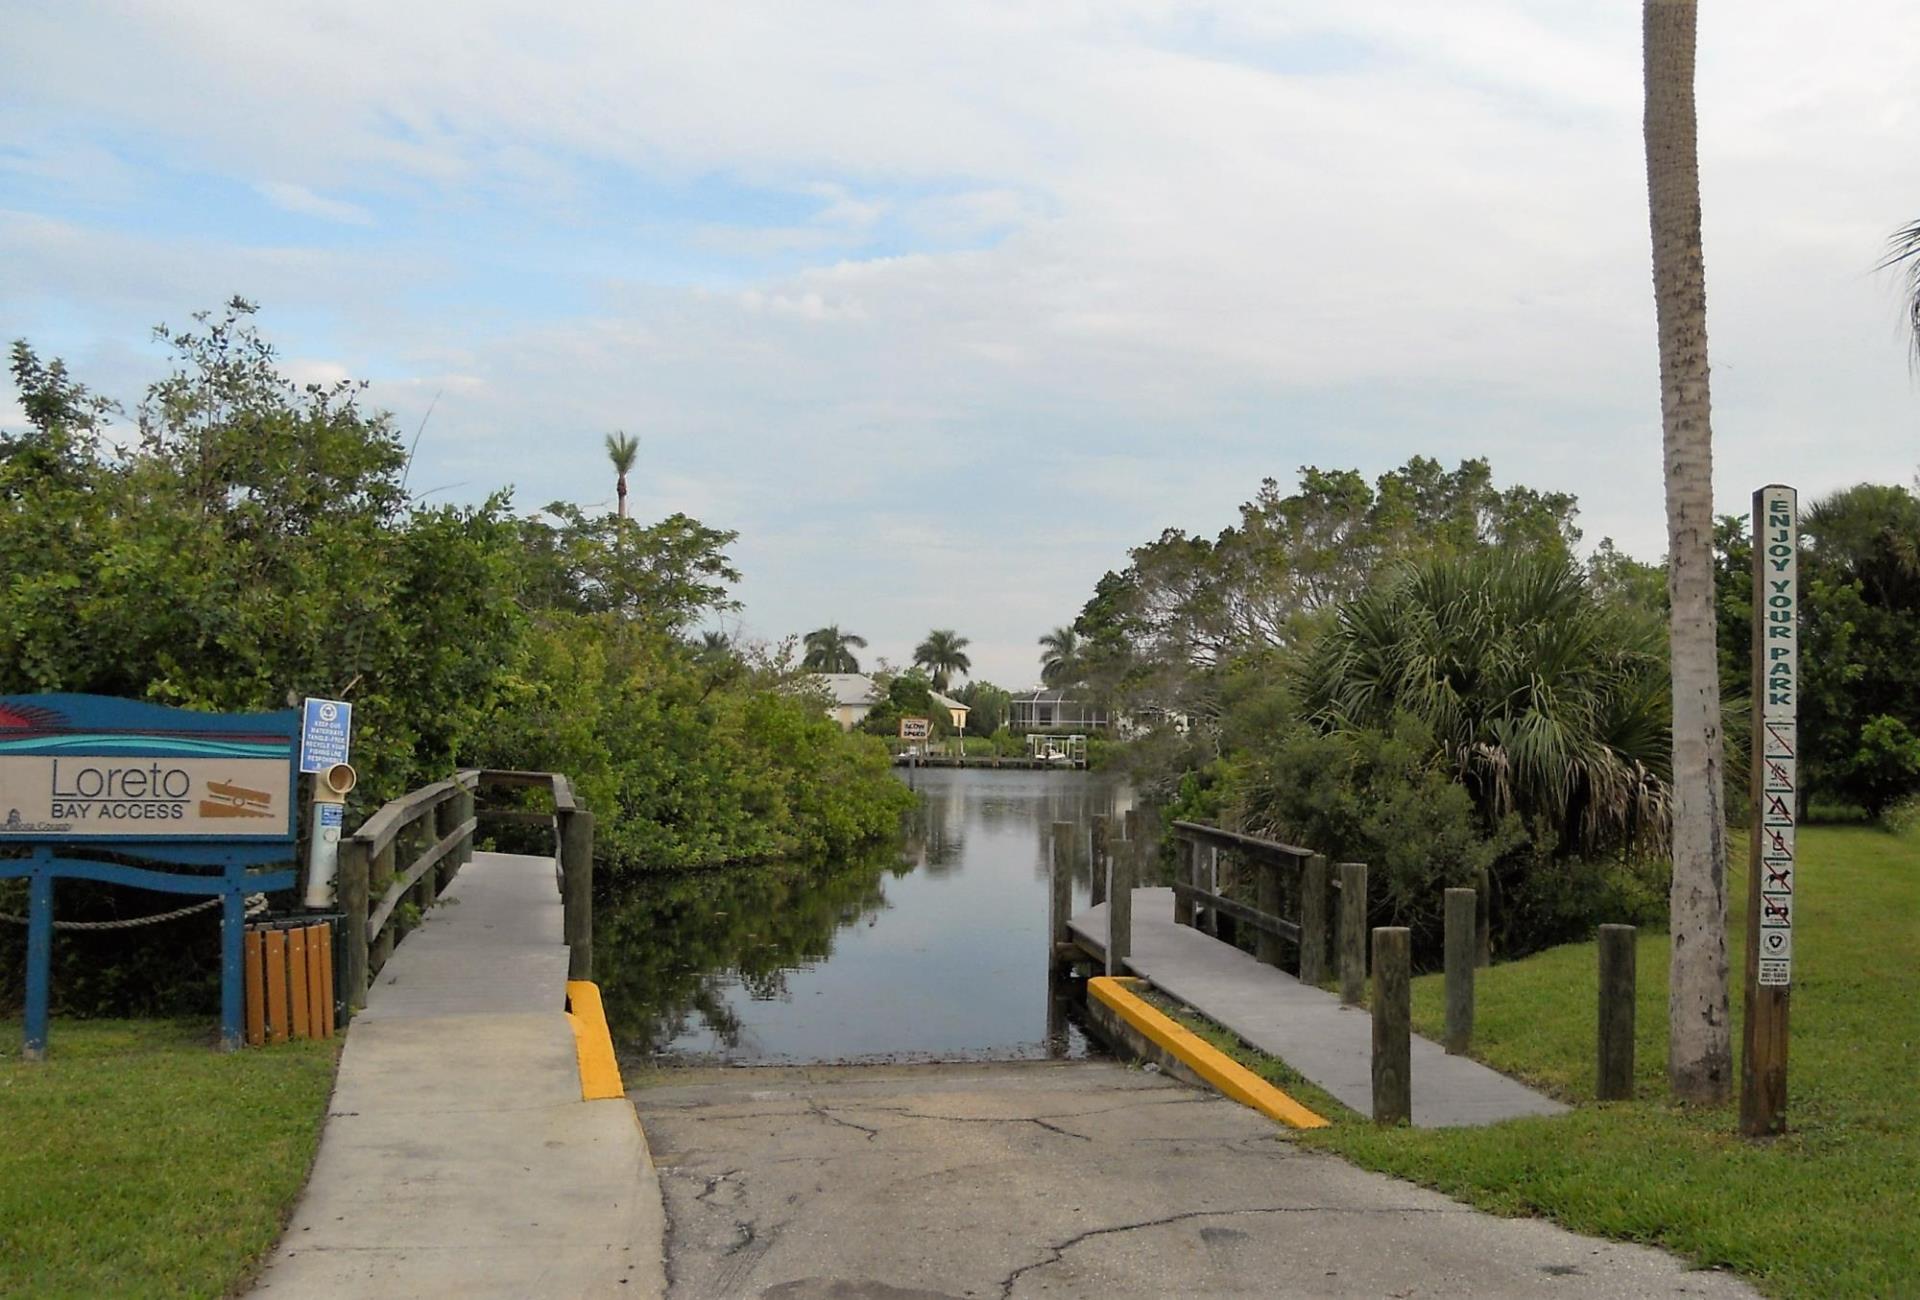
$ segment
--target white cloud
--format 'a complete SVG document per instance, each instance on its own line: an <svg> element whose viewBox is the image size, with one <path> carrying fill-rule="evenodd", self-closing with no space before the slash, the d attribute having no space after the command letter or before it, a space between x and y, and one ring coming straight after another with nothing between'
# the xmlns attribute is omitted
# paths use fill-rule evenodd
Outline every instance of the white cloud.
<svg viewBox="0 0 1920 1300"><path fill-rule="evenodd" d="M309 216L336 223L366 226L374 225L374 218L367 209L349 202L324 197L299 184L288 182L259 182L254 188L275 207L295 214Z"/></svg>
<svg viewBox="0 0 1920 1300"><path fill-rule="evenodd" d="M431 482L522 483L524 501L604 496L600 432L638 430L662 495L741 530L750 624L773 635L836 617L899 651L937 621L975 637L982 671L1019 682L1032 674L1031 638L1072 613L1100 572L1165 525L1217 529L1259 480L1309 461L1381 471L1413 454L1490 456L1502 479L1580 492L1588 528L1649 556L1662 546L1657 390L1639 117L1639 28L1631 9L1514 0L1098 4L569 6L532 17L502 0L447 9L337 0L326 5L39 9L17 17L0 58L36 183L125 190L122 155L86 139L56 168L54 144L138 127L172 168L240 179L299 171L270 199L331 221L372 218L330 192L440 221L451 237L342 253L129 231L27 203L0 217L0 309L23 332L90 319L104 338L244 291L291 317L289 347L368 374L410 427L440 391L420 470ZM1893 0L1860 0L1843 23L1806 24L1804 8L1775 0L1702 15L1699 87L1720 509L1739 511L1752 484L1785 477L1812 494L1863 478L1908 481L1920 447L1892 280L1870 273L1886 233L1920 216L1920 175L1899 166L1920 123L1920 11ZM648 196L702 194L724 196L671 214L647 210ZM926 537L899 522L903 501L937 521ZM477 287L512 277L514 296L476 302ZM729 210L729 192L777 200Z"/></svg>

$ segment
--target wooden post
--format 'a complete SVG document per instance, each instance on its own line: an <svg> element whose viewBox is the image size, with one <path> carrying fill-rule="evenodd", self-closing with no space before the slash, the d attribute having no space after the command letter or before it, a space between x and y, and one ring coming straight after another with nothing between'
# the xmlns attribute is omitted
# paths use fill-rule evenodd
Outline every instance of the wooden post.
<svg viewBox="0 0 1920 1300"><path fill-rule="evenodd" d="M1194 844L1182 832L1174 830L1175 862L1175 879L1188 885L1194 883L1194 863L1197 856ZM1193 926L1195 922L1194 906L1190 898L1183 898L1176 895L1174 906L1174 920L1177 925Z"/></svg>
<svg viewBox="0 0 1920 1300"><path fill-rule="evenodd" d="M294 928L285 932L286 938L289 981L288 996L288 1027L292 1038L305 1039L312 1037L308 981L307 938L305 928Z"/></svg>
<svg viewBox="0 0 1920 1300"><path fill-rule="evenodd" d="M1091 820L1091 839L1090 862L1091 867L1090 906L1097 906L1106 901L1108 889L1107 874L1109 862L1108 821L1106 815L1094 815Z"/></svg>
<svg viewBox="0 0 1920 1300"><path fill-rule="evenodd" d="M325 982L323 952L328 942L328 928L323 925L305 926L307 958L308 1017L311 1038L321 1039L331 1037L327 1016L332 998L331 986Z"/></svg>
<svg viewBox="0 0 1920 1300"><path fill-rule="evenodd" d="M343 913L345 961L343 996L350 1010L365 1007L369 980L369 949L367 929L370 901L370 863L364 842L344 836L339 845L338 878L338 900Z"/></svg>
<svg viewBox="0 0 1920 1300"><path fill-rule="evenodd" d="M1127 974L1126 963L1131 951L1133 891L1144 851L1142 843L1137 837L1138 821L1130 809L1125 820L1129 838L1122 850L1112 855L1112 883L1108 907L1109 930L1106 957L1106 973L1110 976L1119 977Z"/></svg>
<svg viewBox="0 0 1920 1300"><path fill-rule="evenodd" d="M593 960L593 859L594 819L592 813L577 809L562 816L563 926L565 940L569 947L569 979L591 981Z"/></svg>
<svg viewBox="0 0 1920 1300"><path fill-rule="evenodd" d="M1484 867L1477 872L1476 893L1476 953L1475 964L1481 968L1491 967L1490 931L1490 906L1491 884L1490 871Z"/></svg>
<svg viewBox="0 0 1920 1300"><path fill-rule="evenodd" d="M289 1036L289 1011L287 997L287 964L285 934L276 928L264 933L264 961L266 972L266 1013L268 1042L275 1044L285 1043Z"/></svg>
<svg viewBox="0 0 1920 1300"><path fill-rule="evenodd" d="M376 903L384 898L394 878L396 849L399 838L397 834L394 839L372 856L369 874L369 899ZM387 922L373 941L369 960L371 969L375 971L383 968L392 954L396 933L394 915L390 914Z"/></svg>
<svg viewBox="0 0 1920 1300"><path fill-rule="evenodd" d="M324 922L315 928L320 936L318 949L320 966L319 990L324 1038L333 1038L336 1032L336 990L334 959L334 926L329 922Z"/></svg>
<svg viewBox="0 0 1920 1300"><path fill-rule="evenodd" d="M1256 905L1261 912L1278 918L1282 908L1282 884L1280 874L1283 868L1278 859L1252 859L1250 865L1256 874ZM1276 967L1283 967L1285 958L1284 941L1279 935L1259 928L1255 933L1255 955L1260 962Z"/></svg>
<svg viewBox="0 0 1920 1300"><path fill-rule="evenodd" d="M1338 867L1341 890L1340 915L1340 959L1341 1001L1348 1005L1358 1005L1363 999L1367 968L1366 962L1367 870L1365 863L1341 863Z"/></svg>
<svg viewBox="0 0 1920 1300"><path fill-rule="evenodd" d="M1410 1035L1410 930L1402 927L1383 927L1372 930L1373 961L1372 1020L1372 1076L1373 1118L1377 1123L1390 1125L1411 1121Z"/></svg>
<svg viewBox="0 0 1920 1300"><path fill-rule="evenodd" d="M251 1046L260 1046L264 1041L265 1028L264 975L261 932L249 928L244 938L246 1043Z"/></svg>
<svg viewBox="0 0 1920 1300"><path fill-rule="evenodd" d="M1327 916L1328 874L1326 857L1316 854L1307 859L1301 866L1301 905L1300 918L1301 932L1298 976L1302 985L1317 986L1325 977L1328 937Z"/></svg>
<svg viewBox="0 0 1920 1300"><path fill-rule="evenodd" d="M1739 1128L1744 1137L1776 1136L1787 1128L1789 1024L1798 807L1797 736L1799 583L1797 569L1797 490L1773 483L1755 492L1752 501L1753 627L1749 862Z"/></svg>
<svg viewBox="0 0 1920 1300"><path fill-rule="evenodd" d="M1598 1033L1596 1095L1599 1100L1631 1100L1634 1094L1636 945L1636 928L1629 925L1605 924L1599 927Z"/></svg>
<svg viewBox="0 0 1920 1300"><path fill-rule="evenodd" d="M1446 1017L1445 1049L1448 1054L1465 1054L1470 1048L1474 1017L1474 976L1477 933L1477 892L1470 888L1447 888L1444 893L1444 969Z"/></svg>
<svg viewBox="0 0 1920 1300"><path fill-rule="evenodd" d="M1049 933L1050 951L1057 953L1062 946L1071 942L1069 925L1072 900L1071 853L1074 827L1071 822L1057 821L1051 824L1051 851Z"/></svg>

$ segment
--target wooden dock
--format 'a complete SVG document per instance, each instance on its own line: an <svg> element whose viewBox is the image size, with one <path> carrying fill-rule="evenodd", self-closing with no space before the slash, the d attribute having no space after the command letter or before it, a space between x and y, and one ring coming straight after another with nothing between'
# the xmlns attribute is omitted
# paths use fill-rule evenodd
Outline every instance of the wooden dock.
<svg viewBox="0 0 1920 1300"><path fill-rule="evenodd" d="M1088 766L1085 759L1065 760L1040 759L1023 756L1000 756L976 755L963 757L944 755L930 756L922 755L912 756L894 755L894 765L924 768L965 768L1023 770L1086 771Z"/></svg>
<svg viewBox="0 0 1920 1300"><path fill-rule="evenodd" d="M1372 1110L1371 1019L1367 1009L1342 1005L1340 999L1191 926L1176 924L1174 890L1155 888L1133 890L1132 947L1124 965L1163 991L1219 1023L1256 1048L1281 1059L1338 1100L1365 1116ZM1517 1117L1561 1114L1567 1107L1467 1057L1448 1055L1440 1045L1416 1036L1412 1040L1412 1122L1417 1128L1483 1125ZM1096 962L1105 963L1109 907L1105 902L1070 918L1071 941Z"/></svg>

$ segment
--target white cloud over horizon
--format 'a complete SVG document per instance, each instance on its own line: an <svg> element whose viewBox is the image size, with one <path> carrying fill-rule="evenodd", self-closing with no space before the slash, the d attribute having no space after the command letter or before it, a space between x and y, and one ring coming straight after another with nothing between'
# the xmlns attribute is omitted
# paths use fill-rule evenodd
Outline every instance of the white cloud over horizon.
<svg viewBox="0 0 1920 1300"><path fill-rule="evenodd" d="M671 7L589 3L531 17L507 3L395 7L345 0L322 7L68 5L22 14L0 59L8 111L0 133L0 317L103 389L130 396L156 365L144 329L239 292L265 302L265 327L314 373L363 375L410 432L433 403L414 480L466 500L513 481L522 506L611 496L599 436L615 426L643 436L635 509L688 512L739 531L744 627L769 638L836 621L897 662L936 624L973 636L978 671L1013 686L1037 675L1037 635L1074 614L1101 573L1168 525L1211 533L1269 476L1312 462L1380 472L1415 455L1490 458L1500 480L1578 493L1586 530L1649 557L1662 547L1657 386L1643 171L1637 14L1570 3L1185 4ZM1894 280L1872 270L1889 233L1920 216L1920 171L1900 163L1920 122L1920 12L1874 0L1825 25L1780 1L1703 14L1699 82L1719 508L1777 477L1816 493L1864 479L1909 482L1920 457L1920 394L1906 368Z"/></svg>

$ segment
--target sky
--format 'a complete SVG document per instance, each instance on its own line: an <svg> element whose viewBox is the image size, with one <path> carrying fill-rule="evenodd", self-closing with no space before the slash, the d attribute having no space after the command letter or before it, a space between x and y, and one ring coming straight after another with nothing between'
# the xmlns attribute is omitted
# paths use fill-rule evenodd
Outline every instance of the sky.
<svg viewBox="0 0 1920 1300"><path fill-rule="evenodd" d="M835 622L899 665L934 626L969 636L976 675L1017 689L1037 680L1037 636L1074 616L1100 576L1168 526L1215 533L1268 475L1290 485L1302 464L1383 472L1413 456L1490 458L1498 481L1577 493L1585 532L1652 560L1664 551L1657 366L1642 148L1638 6L1576 2L922 3L233 3L0 3L0 332L62 357L92 387L131 402L166 364L149 330L246 295L297 379L363 378L419 448L410 482L432 501L475 502L509 484L522 511L557 500L611 507L604 433L640 437L632 510L645 519L679 510L738 533L738 635L771 640ZM1703 5L1698 82L1718 510L1743 514L1752 489L1778 479L1814 495L1863 480L1910 483L1920 462L1920 382L1908 367L1896 275L1874 270L1892 232L1920 218L1920 9L1908 0L1858 0L1821 17L1783 0Z"/></svg>

